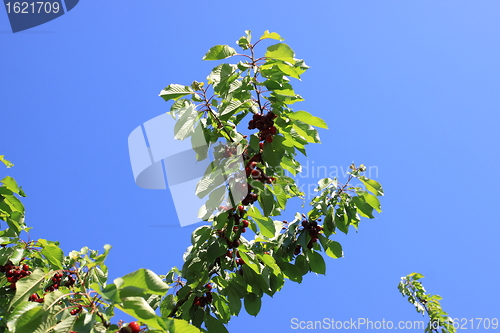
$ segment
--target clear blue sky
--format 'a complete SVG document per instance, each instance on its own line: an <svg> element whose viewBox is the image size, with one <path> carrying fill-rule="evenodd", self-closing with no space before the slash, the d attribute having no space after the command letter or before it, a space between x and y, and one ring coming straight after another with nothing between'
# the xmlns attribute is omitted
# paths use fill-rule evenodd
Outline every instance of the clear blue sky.
<svg viewBox="0 0 500 333"><path fill-rule="evenodd" d="M344 168L354 161L374 168L379 173L370 175L384 185L383 213L361 223L359 232L334 236L343 245L345 258L327 261L327 276L309 275L301 285L290 282L273 299L265 297L261 313L255 319L243 313L229 323L230 332L292 332L291 319L310 320L364 318L374 321L425 320L396 290L400 277L415 271L424 274L427 291L444 296L443 308L456 318L500 318L498 278L500 246L499 192L500 94L500 1L380 1L137 1L82 1L70 12L52 22L12 35L5 11L0 10L0 119L1 125L0 153L15 163L15 168L0 170L0 177L14 176L26 191L27 223L34 227L30 237L59 240L65 252L85 246L101 250L105 243L113 246L108 263L112 279L142 267L164 274L172 265L182 266L182 254L196 225L180 229L168 191L141 189L134 184L126 143L130 132L144 122L168 110L169 105L157 95L169 83L189 84L194 80L203 80L217 63L200 61L204 53L214 44L233 44L249 28L257 37L265 30L279 32L302 59L311 67L294 89L307 101L293 105L325 119L331 128L320 132L323 144L309 147L309 165ZM300 178L301 184L316 183L317 177ZM297 204L286 212L288 219L301 207Z"/></svg>

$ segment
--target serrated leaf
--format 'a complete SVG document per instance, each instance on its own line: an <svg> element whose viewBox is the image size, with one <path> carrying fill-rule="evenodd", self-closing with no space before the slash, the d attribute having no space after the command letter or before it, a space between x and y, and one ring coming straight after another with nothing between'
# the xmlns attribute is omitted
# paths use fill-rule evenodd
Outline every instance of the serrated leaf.
<svg viewBox="0 0 500 333"><path fill-rule="evenodd" d="M177 121L174 126L174 138L178 140L183 140L193 134L195 130L195 126L199 119L199 114L195 108L195 104L191 104L187 107L186 107L181 116Z"/></svg>
<svg viewBox="0 0 500 333"><path fill-rule="evenodd" d="M273 39L281 41L284 41L284 38L279 35L278 33L274 32L269 32L269 30L266 30L262 36L260 37L261 41L263 39Z"/></svg>
<svg viewBox="0 0 500 333"><path fill-rule="evenodd" d="M147 269L139 269L122 277L118 278L113 281L117 288L121 299L132 296L139 296L145 294L149 294L164 295L170 287L156 274L152 271Z"/></svg>
<svg viewBox="0 0 500 333"><path fill-rule="evenodd" d="M11 191L18 194L23 193L22 189L21 188L13 178L9 176L7 176L0 181L0 183L3 183L6 188Z"/></svg>
<svg viewBox="0 0 500 333"><path fill-rule="evenodd" d="M261 234L265 237L271 238L274 237L276 230L275 231L275 226L272 220L268 217L262 216L255 206L249 209L249 215L251 216L253 221L255 221L259 228Z"/></svg>
<svg viewBox="0 0 500 333"><path fill-rule="evenodd" d="M233 48L227 45L216 45L209 49L209 50L204 56L201 60L219 60L227 58L237 54L236 50Z"/></svg>
<svg viewBox="0 0 500 333"><path fill-rule="evenodd" d="M56 245L51 243L49 244L43 245L43 247L41 251L41 254L45 256L51 266L54 270L60 269L64 268L62 266L62 262L64 258L64 254L63 251Z"/></svg>
<svg viewBox="0 0 500 333"><path fill-rule="evenodd" d="M296 112L292 112L287 114L288 117L294 119L298 120L309 125L310 125L326 129L328 129L326 122L322 119L318 117L316 117L305 111L298 111Z"/></svg>
<svg viewBox="0 0 500 333"><path fill-rule="evenodd" d="M182 97L196 93L191 89L191 87L178 84L170 84L160 92L159 96L163 98L166 101L173 99L171 100L176 100Z"/></svg>
<svg viewBox="0 0 500 333"><path fill-rule="evenodd" d="M382 188L381 184L374 180L368 178L364 176L360 176L359 179L364 185L368 191L372 192L374 195L379 196L383 196L384 194L383 188Z"/></svg>
<svg viewBox="0 0 500 333"><path fill-rule="evenodd" d="M267 48L267 52L265 53L265 57L268 59L275 59L285 61L289 63L294 64L295 63L294 58L295 55L293 50L286 44L282 43L272 45Z"/></svg>

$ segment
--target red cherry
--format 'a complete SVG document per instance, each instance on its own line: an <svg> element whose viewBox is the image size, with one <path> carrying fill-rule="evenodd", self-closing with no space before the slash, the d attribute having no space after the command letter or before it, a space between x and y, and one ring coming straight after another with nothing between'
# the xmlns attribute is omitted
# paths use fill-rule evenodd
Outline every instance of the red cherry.
<svg viewBox="0 0 500 333"><path fill-rule="evenodd" d="M245 220L243 220L242 223L243 227L245 228L249 226L249 221Z"/></svg>
<svg viewBox="0 0 500 333"><path fill-rule="evenodd" d="M24 264L22 268L24 271L29 271L29 266L26 264Z"/></svg>
<svg viewBox="0 0 500 333"><path fill-rule="evenodd" d="M239 229L239 227L235 226L233 228L233 232L237 232Z"/></svg>
<svg viewBox="0 0 500 333"><path fill-rule="evenodd" d="M254 169L253 171L252 169L251 175L254 177L259 177L260 175L260 171L256 169Z"/></svg>
<svg viewBox="0 0 500 333"><path fill-rule="evenodd" d="M244 206L240 205L239 204L238 208L241 214L242 213L244 212Z"/></svg>
<svg viewBox="0 0 500 333"><path fill-rule="evenodd" d="M259 144L260 149L263 149L264 148L264 144L265 143L261 142Z"/></svg>
<svg viewBox="0 0 500 333"><path fill-rule="evenodd" d="M273 137L270 135L269 134L266 138L266 142L268 143L272 143L273 141Z"/></svg>
<svg viewBox="0 0 500 333"><path fill-rule="evenodd" d="M277 134L277 130L275 126L272 126L270 129L270 133L273 135Z"/></svg>
<svg viewBox="0 0 500 333"><path fill-rule="evenodd" d="M212 285L209 283L204 286L209 290L212 290Z"/></svg>
<svg viewBox="0 0 500 333"><path fill-rule="evenodd" d="M141 329L139 324L137 323L139 322L132 322L130 323L129 323L128 327L131 329L132 333L136 333L140 332Z"/></svg>

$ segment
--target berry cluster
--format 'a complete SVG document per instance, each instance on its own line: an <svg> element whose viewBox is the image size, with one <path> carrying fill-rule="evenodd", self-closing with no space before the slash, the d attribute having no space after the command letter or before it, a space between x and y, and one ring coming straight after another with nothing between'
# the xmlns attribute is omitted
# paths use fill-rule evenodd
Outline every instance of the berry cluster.
<svg viewBox="0 0 500 333"><path fill-rule="evenodd" d="M260 132L259 137L260 141L265 141L269 143L273 142L273 135L277 134L277 130L274 124L274 120L277 116L272 112L268 112L268 113L264 115L260 113L253 114L253 119L249 121L248 129L250 130L258 128Z"/></svg>
<svg viewBox="0 0 500 333"><path fill-rule="evenodd" d="M246 227L250 226L248 220L242 220L243 215L245 214L245 210L243 206L239 205L237 208L237 211L233 208L228 211L233 214L229 216L234 220L235 224L233 228L233 232L235 232L236 236L234 240L227 237L224 230L218 230L216 231L219 237L225 239L229 249L239 247L240 244L239 237L241 233L246 231ZM241 226L241 231L240 229Z"/></svg>
<svg viewBox="0 0 500 333"><path fill-rule="evenodd" d="M245 264L244 260L241 257L238 250L236 250L235 253L237 258L236 260L236 264L239 266L241 266ZM230 258L231 260L233 257L233 250L228 250L226 253L226 257Z"/></svg>
<svg viewBox="0 0 500 333"><path fill-rule="evenodd" d="M14 290L16 289L16 282L21 279L31 274L30 268L28 264L17 265L13 265L9 260L9 262L2 266L0 264L0 272L3 272L7 278L7 280L10 284L9 287Z"/></svg>
<svg viewBox="0 0 500 333"><path fill-rule="evenodd" d="M247 220L241 220L241 224L239 219L239 217L237 221L235 218L235 225L233 228L233 232L236 232L241 231L241 233L245 233L246 231L246 229L249 225L249 221Z"/></svg>
<svg viewBox="0 0 500 333"><path fill-rule="evenodd" d="M77 307L71 310L70 313L72 315L76 315L82 311L82 307L81 305L77 305Z"/></svg>
<svg viewBox="0 0 500 333"><path fill-rule="evenodd" d="M315 221L308 222L307 220L303 220L302 223L303 228L308 231L311 238L307 246L310 250L312 248L314 244L318 241L318 234L323 230L321 226ZM322 220L317 220L320 221Z"/></svg>
<svg viewBox="0 0 500 333"><path fill-rule="evenodd" d="M213 301L212 294L212 285L210 284L206 284L205 287L207 290L204 296L199 297L195 297L194 302L193 304L200 307L204 307L207 304L212 302Z"/></svg>
<svg viewBox="0 0 500 333"><path fill-rule="evenodd" d="M63 285L67 287L69 287L73 286L76 281L76 279L72 276L71 272L66 274L66 279L63 278L65 278L65 274L61 273L56 273L51 279L51 283L44 290L47 292L52 292L56 290L61 286Z"/></svg>
<svg viewBox="0 0 500 333"><path fill-rule="evenodd" d="M38 294L36 293L32 293L34 294L30 295L28 300L32 302L44 303L42 302L44 302L44 298L40 298Z"/></svg>

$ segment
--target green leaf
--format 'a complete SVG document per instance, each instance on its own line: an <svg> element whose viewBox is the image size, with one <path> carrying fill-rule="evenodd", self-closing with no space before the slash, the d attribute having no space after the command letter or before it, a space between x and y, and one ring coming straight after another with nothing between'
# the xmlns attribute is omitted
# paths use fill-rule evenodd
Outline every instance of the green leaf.
<svg viewBox="0 0 500 333"><path fill-rule="evenodd" d="M327 243L326 251L325 251L327 255L333 258L339 258L343 257L343 252L341 244L337 242L332 240L328 240Z"/></svg>
<svg viewBox="0 0 500 333"><path fill-rule="evenodd" d="M220 333L229 333L226 328L221 321L217 319L210 315L210 313L207 309L205 317L205 324L209 332ZM179 331L179 333L184 333L184 331Z"/></svg>
<svg viewBox="0 0 500 333"><path fill-rule="evenodd" d="M335 225L338 229L346 234L348 233L349 222L348 219L347 215L344 208L342 207L335 212L334 221Z"/></svg>
<svg viewBox="0 0 500 333"><path fill-rule="evenodd" d="M75 323L78 317L76 316L69 316L58 323L54 328L53 333L67 333L72 331L73 326Z"/></svg>
<svg viewBox="0 0 500 333"><path fill-rule="evenodd" d="M160 306L160 312L162 317L165 318L169 316L171 314L175 307L175 297L173 294L169 294L161 301Z"/></svg>
<svg viewBox="0 0 500 333"><path fill-rule="evenodd" d="M256 207L251 207L249 211L249 215L251 216L253 221L255 221L259 228L261 234L265 237L271 238L275 236L276 231L275 226L271 218L262 216Z"/></svg>
<svg viewBox="0 0 500 333"><path fill-rule="evenodd" d="M196 327L190 324L186 320L171 318L166 318L165 321L166 329L167 329L169 333L200 333L201 331Z"/></svg>
<svg viewBox="0 0 500 333"><path fill-rule="evenodd" d="M312 127L312 126L305 123L299 120L293 119L292 118L293 125L293 129L302 137L308 142L313 143L320 143L320 139L317 130Z"/></svg>
<svg viewBox="0 0 500 333"><path fill-rule="evenodd" d="M272 216L272 213L277 205L273 194L269 189L268 187L265 187L264 191L260 193L259 197L258 198L259 203L263 210L264 216Z"/></svg>
<svg viewBox="0 0 500 333"><path fill-rule="evenodd" d="M5 167L10 168L14 166L14 164L4 158L4 155L0 155L0 162L2 162L7 166Z"/></svg>
<svg viewBox="0 0 500 333"><path fill-rule="evenodd" d="M228 302L223 296L216 293L212 293L213 299L213 304L217 310L220 317L224 323L226 323L230 320L231 316L229 307Z"/></svg>
<svg viewBox="0 0 500 333"><path fill-rule="evenodd" d="M114 282L119 292L120 298L124 298L132 296L140 296L144 294L149 294L164 295L170 287L157 275L153 271L146 269L139 269L122 277L115 279Z"/></svg>
<svg viewBox="0 0 500 333"><path fill-rule="evenodd" d="M306 251L306 253L309 263L311 270L312 271L319 274L325 274L326 272L326 265L324 260L321 254L313 250L309 250L311 251Z"/></svg>
<svg viewBox="0 0 500 333"><path fill-rule="evenodd" d="M251 31L249 30L245 30L245 36L241 37L237 42L237 44L245 50L249 48L249 44L251 43Z"/></svg>
<svg viewBox="0 0 500 333"><path fill-rule="evenodd" d="M22 196L26 196L21 188L12 177L7 176L0 181L0 183L3 183L5 187L14 193L20 194Z"/></svg>
<svg viewBox="0 0 500 333"><path fill-rule="evenodd" d="M352 200L356 207L358 212L361 216L366 217L371 219L374 218L373 213L373 207L368 204L362 196L356 196L352 198Z"/></svg>
<svg viewBox="0 0 500 333"><path fill-rule="evenodd" d="M247 312L249 314L253 316L258 316L256 315L260 312L261 306L261 298L257 295L253 293L250 293L245 296L244 301L244 305Z"/></svg>
<svg viewBox="0 0 500 333"><path fill-rule="evenodd" d="M380 213L381 211L381 207L380 202L376 196L366 193L365 193L361 195L367 204L371 206L373 208L378 212Z"/></svg>
<svg viewBox="0 0 500 333"><path fill-rule="evenodd" d="M241 306L242 306L240 297L238 295L237 291L233 290L233 284L229 284L227 288L223 290L227 293L228 300L228 304L232 315L238 316L238 315L241 310Z"/></svg>
<svg viewBox="0 0 500 333"><path fill-rule="evenodd" d="M383 196L384 194L384 192L381 185L377 181L370 179L364 176L360 176L359 179L364 185L368 191L372 192L374 195L379 196Z"/></svg>
<svg viewBox="0 0 500 333"><path fill-rule="evenodd" d="M172 100L170 99L176 100L182 97L196 93L191 89L191 87L178 84L170 84L160 92L159 96L163 98L165 101Z"/></svg>
<svg viewBox="0 0 500 333"><path fill-rule="evenodd" d="M227 45L216 45L209 49L209 50L204 56L201 60L219 60L227 58L236 55L237 53L235 49Z"/></svg>
<svg viewBox="0 0 500 333"><path fill-rule="evenodd" d="M322 119L318 117L316 117L305 111L298 111L296 112L288 113L287 116L293 119L298 120L304 123L314 126L322 128L328 129L326 122Z"/></svg>
<svg viewBox="0 0 500 333"><path fill-rule="evenodd" d="M49 243L51 244L44 244L41 253L44 257L45 256L51 266L53 270L63 269L62 262L64 258L64 254L62 250L57 246L55 244ZM42 240L39 240L40 243L43 243Z"/></svg>
<svg viewBox="0 0 500 333"><path fill-rule="evenodd" d="M267 29L261 37L260 36L261 41L263 39L273 39L281 41L284 41L284 38L279 35L280 34L273 32L269 32Z"/></svg>
<svg viewBox="0 0 500 333"><path fill-rule="evenodd" d="M191 104L187 107L186 107L180 118L179 118L174 126L174 132L175 136L174 138L178 140L183 140L188 137L192 135L195 131L195 126L199 119L199 114L195 108L195 104Z"/></svg>
<svg viewBox="0 0 500 333"><path fill-rule="evenodd" d="M294 59L294 55L295 55L293 51L288 45L283 43L279 43L279 44L272 45L267 48L267 52L265 53L265 57L268 59L276 59L285 61L289 63L294 64L295 63Z"/></svg>
<svg viewBox="0 0 500 333"><path fill-rule="evenodd" d="M155 311L151 308L144 298L140 297L130 297L123 300L122 304L117 304L116 307L122 311L136 318L145 324L150 328L153 328L161 331L162 332L166 332L166 324L160 317L156 315Z"/></svg>
<svg viewBox="0 0 500 333"><path fill-rule="evenodd" d="M212 263L215 259L220 257L226 253L227 251L227 244L223 244L223 242L221 239L217 239L214 243L212 243L208 249L208 251L207 260Z"/></svg>

